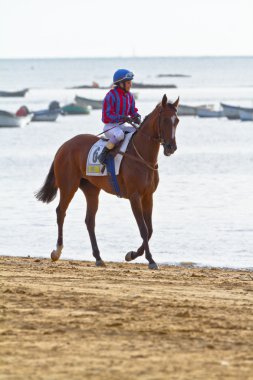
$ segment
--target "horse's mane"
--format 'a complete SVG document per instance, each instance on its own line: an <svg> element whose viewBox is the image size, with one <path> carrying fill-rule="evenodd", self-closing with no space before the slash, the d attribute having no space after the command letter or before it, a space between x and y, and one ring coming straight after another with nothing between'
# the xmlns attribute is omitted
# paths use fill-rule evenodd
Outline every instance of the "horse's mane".
<svg viewBox="0 0 253 380"><path fill-rule="evenodd" d="M153 116L154 116L154 115L158 108L162 107L162 102L159 102L153 110L149 114L145 116L138 129L140 129L144 124L147 120ZM169 102L167 102L167 105L175 111L177 111L177 109L178 108L174 107L173 103Z"/></svg>
<svg viewBox="0 0 253 380"><path fill-rule="evenodd" d="M155 107L153 111L152 111L147 115L146 115L141 123L140 127L138 128L142 128L141 127L147 120L148 119L152 116L153 116L153 115L159 106L161 106L161 102L159 103L158 103L156 107Z"/></svg>

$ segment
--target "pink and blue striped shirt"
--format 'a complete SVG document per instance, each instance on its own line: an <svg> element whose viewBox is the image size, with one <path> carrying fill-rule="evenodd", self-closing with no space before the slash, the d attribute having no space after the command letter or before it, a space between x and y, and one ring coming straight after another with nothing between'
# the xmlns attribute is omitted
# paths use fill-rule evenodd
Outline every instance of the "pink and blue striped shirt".
<svg viewBox="0 0 253 380"><path fill-rule="evenodd" d="M124 116L129 116L133 118L139 115L138 110L135 106L135 101L133 96L130 92L126 92L122 89L120 87L116 87L108 92L104 99L103 103L102 116L102 120L105 124L112 123L119 123L123 120Z"/></svg>

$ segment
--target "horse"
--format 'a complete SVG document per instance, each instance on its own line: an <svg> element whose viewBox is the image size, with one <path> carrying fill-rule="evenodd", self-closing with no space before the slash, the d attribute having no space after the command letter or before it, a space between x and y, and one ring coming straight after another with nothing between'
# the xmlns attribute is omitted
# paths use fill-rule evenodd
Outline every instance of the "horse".
<svg viewBox="0 0 253 380"><path fill-rule="evenodd" d="M159 177L157 161L160 145L164 147L164 155L169 156L177 150L176 137L176 128L179 122L177 111L179 98L173 103L168 101L165 94L161 101L151 113L147 115L131 139L126 151L123 155L120 171L117 177L122 197L130 201L132 211L137 223L142 241L140 247L135 251L128 252L125 257L125 261L131 261L144 254L149 263L148 268L154 270L159 269L150 252L149 241L153 232L152 222L153 194L156 190L159 182ZM86 199L87 205L85 221L91 243L92 253L96 261L96 265L104 268L105 264L100 255L95 232L95 219L98 208L100 191L103 190L116 196L115 190L112 186L108 176L87 176L85 172L87 157L91 146L98 140L97 136L89 134L82 134L74 137L64 143L57 152L43 186L35 194L37 199L45 203L50 203L56 196L59 188L60 198L56 211L58 228L58 236L56 249L51 252L51 260L56 261L60 258L63 247L63 227L66 211L76 191L80 188Z"/></svg>

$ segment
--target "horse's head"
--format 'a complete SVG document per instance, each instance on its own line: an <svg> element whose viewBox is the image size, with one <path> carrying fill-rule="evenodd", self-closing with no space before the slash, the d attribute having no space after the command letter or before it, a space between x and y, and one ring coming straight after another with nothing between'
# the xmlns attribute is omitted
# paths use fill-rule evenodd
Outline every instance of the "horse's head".
<svg viewBox="0 0 253 380"><path fill-rule="evenodd" d="M179 122L177 115L177 109L179 102L179 98L173 103L168 103L166 94L164 95L161 103L159 108L158 129L159 138L164 148L164 155L169 156L175 152L177 148L176 141L176 128Z"/></svg>

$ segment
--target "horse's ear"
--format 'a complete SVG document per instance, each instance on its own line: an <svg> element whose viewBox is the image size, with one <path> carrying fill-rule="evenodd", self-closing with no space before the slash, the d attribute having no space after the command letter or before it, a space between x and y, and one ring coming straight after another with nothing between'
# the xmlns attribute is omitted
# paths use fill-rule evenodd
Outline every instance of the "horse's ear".
<svg viewBox="0 0 253 380"><path fill-rule="evenodd" d="M162 106L164 109L167 104L167 97L165 93L162 100Z"/></svg>
<svg viewBox="0 0 253 380"><path fill-rule="evenodd" d="M173 104L174 107L177 108L178 108L179 102L179 96L178 98Z"/></svg>

